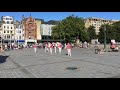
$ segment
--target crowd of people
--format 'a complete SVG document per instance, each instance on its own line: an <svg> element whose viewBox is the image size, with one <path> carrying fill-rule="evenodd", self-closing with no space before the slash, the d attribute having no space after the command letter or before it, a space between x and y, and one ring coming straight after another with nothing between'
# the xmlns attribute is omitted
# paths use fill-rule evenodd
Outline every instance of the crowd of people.
<svg viewBox="0 0 120 90"><path fill-rule="evenodd" d="M58 42L45 42L43 43L35 44L37 43L25 45L24 44L18 45L13 43L11 44L3 44L1 47L0 51L3 52L3 51L10 50L10 49L13 50L21 49L26 48L34 48L34 52L37 52L37 48L43 48L45 52L49 52L50 54L57 53L57 50L60 55L62 51L62 49L66 49L67 51L67 55L70 56L71 56L71 48L75 47L76 46L72 43L66 43L68 44L64 43L65 44ZM118 51L118 46L111 42L110 47L111 50L114 51ZM85 42L81 44L82 48L89 48L90 46L90 44L85 41ZM95 47L95 53L99 53L104 52L104 49L99 49L98 46L98 44L96 49ZM77 46L77 48L81 48L79 47Z"/></svg>
<svg viewBox="0 0 120 90"><path fill-rule="evenodd" d="M37 52L37 48L42 48L46 51L44 52L49 52L50 54L57 53L57 50L60 55L61 53L63 48L66 49L67 49L68 54L67 52L68 56L71 56L71 49L72 47L70 43L66 44L68 45L64 44L63 44L59 42L46 42L42 43L36 44L37 43L25 45L24 44L18 45L13 43L11 44L4 44L2 45L0 50L1 52L9 50L14 50L26 48L34 48L34 52Z"/></svg>
<svg viewBox="0 0 120 90"><path fill-rule="evenodd" d="M11 44L3 44L0 48L4 51L11 50L9 49L13 50L20 49L24 48L23 43L22 45L18 45L13 43Z"/></svg>

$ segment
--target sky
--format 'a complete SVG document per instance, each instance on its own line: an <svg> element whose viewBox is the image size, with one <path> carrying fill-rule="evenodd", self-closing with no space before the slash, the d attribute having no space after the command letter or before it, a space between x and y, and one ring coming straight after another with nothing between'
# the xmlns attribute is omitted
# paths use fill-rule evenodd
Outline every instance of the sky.
<svg viewBox="0 0 120 90"><path fill-rule="evenodd" d="M32 17L35 18L44 19L44 21L55 20L61 20L71 15L73 15L85 18L94 17L98 18L102 18L110 20L120 20L120 12L0 12L0 17L3 16L14 16L14 19L17 20L21 21L22 17L23 14L27 19L30 15L30 13Z"/></svg>

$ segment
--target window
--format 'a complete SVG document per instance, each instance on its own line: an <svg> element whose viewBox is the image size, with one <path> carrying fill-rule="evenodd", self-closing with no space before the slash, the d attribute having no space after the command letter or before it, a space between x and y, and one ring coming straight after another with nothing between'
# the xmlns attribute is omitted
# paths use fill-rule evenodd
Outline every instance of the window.
<svg viewBox="0 0 120 90"><path fill-rule="evenodd" d="M21 39L21 36L19 36L19 39Z"/></svg>
<svg viewBox="0 0 120 90"><path fill-rule="evenodd" d="M12 34L12 31L11 32Z"/></svg>
<svg viewBox="0 0 120 90"><path fill-rule="evenodd" d="M30 29L28 32L31 33Z"/></svg>
<svg viewBox="0 0 120 90"><path fill-rule="evenodd" d="M5 30L4 33L6 33Z"/></svg>
<svg viewBox="0 0 120 90"><path fill-rule="evenodd" d="M10 36L7 36L8 39L10 39Z"/></svg>
<svg viewBox="0 0 120 90"><path fill-rule="evenodd" d="M9 33L9 31L6 32Z"/></svg>
<svg viewBox="0 0 120 90"><path fill-rule="evenodd" d="M9 26L7 26L7 29L9 29Z"/></svg>
<svg viewBox="0 0 120 90"><path fill-rule="evenodd" d="M11 21L11 24L13 24L13 21Z"/></svg>
<svg viewBox="0 0 120 90"><path fill-rule="evenodd" d="M4 30L6 28L4 25Z"/></svg>
<svg viewBox="0 0 120 90"><path fill-rule="evenodd" d="M12 27L11 28L12 30Z"/></svg>
<svg viewBox="0 0 120 90"><path fill-rule="evenodd" d="M50 35L50 30L49 33Z"/></svg>
<svg viewBox="0 0 120 90"><path fill-rule="evenodd" d="M20 29L22 29L22 26L20 26Z"/></svg>
<svg viewBox="0 0 120 90"><path fill-rule="evenodd" d="M43 30L41 30L41 34L43 34Z"/></svg>
<svg viewBox="0 0 120 90"><path fill-rule="evenodd" d="M16 28L18 28L18 25L16 25Z"/></svg>
<svg viewBox="0 0 120 90"><path fill-rule="evenodd" d="M7 21L7 24L9 24L9 21Z"/></svg>
<svg viewBox="0 0 120 90"><path fill-rule="evenodd" d="M29 38L30 39L31 39L30 35Z"/></svg>
<svg viewBox="0 0 120 90"><path fill-rule="evenodd" d="M6 36L3 37L6 39Z"/></svg>

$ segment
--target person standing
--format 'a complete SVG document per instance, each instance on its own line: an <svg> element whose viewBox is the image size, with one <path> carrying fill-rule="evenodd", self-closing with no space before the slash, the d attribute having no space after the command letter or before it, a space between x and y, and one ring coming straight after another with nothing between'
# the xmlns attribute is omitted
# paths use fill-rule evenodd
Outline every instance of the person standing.
<svg viewBox="0 0 120 90"><path fill-rule="evenodd" d="M34 48L35 53L36 51L36 47L37 49L36 44L34 44L33 46Z"/></svg>
<svg viewBox="0 0 120 90"><path fill-rule="evenodd" d="M53 46L50 42L50 52L52 55L52 50Z"/></svg>
<svg viewBox="0 0 120 90"><path fill-rule="evenodd" d="M56 46L57 46L55 42L54 44L54 53L56 53Z"/></svg>
<svg viewBox="0 0 120 90"><path fill-rule="evenodd" d="M69 42L67 45L68 56L71 56L71 46Z"/></svg>
<svg viewBox="0 0 120 90"><path fill-rule="evenodd" d="M59 50L59 53L61 53L62 45L63 44L59 43L59 48L58 46Z"/></svg>
<svg viewBox="0 0 120 90"><path fill-rule="evenodd" d="M49 44L45 43L45 52L48 52L48 45Z"/></svg>
<svg viewBox="0 0 120 90"><path fill-rule="evenodd" d="M7 44L5 44L5 50L7 50Z"/></svg>

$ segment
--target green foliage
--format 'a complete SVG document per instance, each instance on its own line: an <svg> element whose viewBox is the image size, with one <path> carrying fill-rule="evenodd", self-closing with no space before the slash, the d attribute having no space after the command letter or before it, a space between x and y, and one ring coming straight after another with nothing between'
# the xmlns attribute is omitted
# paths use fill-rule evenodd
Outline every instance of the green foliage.
<svg viewBox="0 0 120 90"><path fill-rule="evenodd" d="M91 39L96 39L97 37L95 30L95 27L94 26L90 26L87 31L88 33L89 41L90 43Z"/></svg>
<svg viewBox="0 0 120 90"><path fill-rule="evenodd" d="M111 25L106 24L108 25L102 25L100 28L100 32L98 36L99 41L102 43L104 43L104 29L106 26L106 35L107 43L110 43L111 39L115 39L116 42L120 42L120 21L115 23Z"/></svg>
<svg viewBox="0 0 120 90"><path fill-rule="evenodd" d="M65 40L66 41L67 41L71 42L73 39L78 38L82 41L85 41L87 38L87 32L85 31L86 29L85 28L85 24L83 18L77 17L78 16L70 15L72 16L68 16L68 17L64 19L53 28L52 35L55 39L60 39L60 38Z"/></svg>

